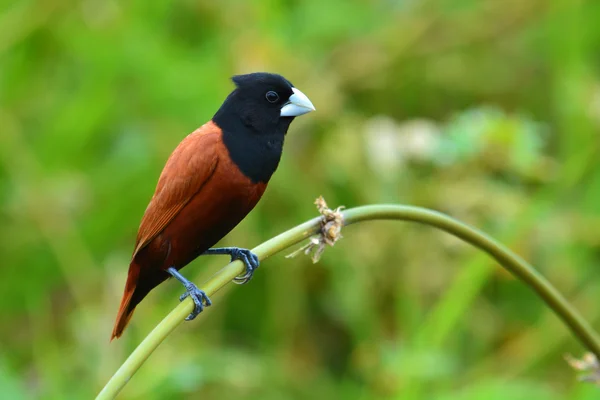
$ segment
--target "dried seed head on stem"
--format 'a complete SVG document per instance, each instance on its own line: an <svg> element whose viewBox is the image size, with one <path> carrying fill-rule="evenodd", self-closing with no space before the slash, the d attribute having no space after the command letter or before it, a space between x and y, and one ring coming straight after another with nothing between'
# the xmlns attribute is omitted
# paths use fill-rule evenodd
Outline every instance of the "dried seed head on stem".
<svg viewBox="0 0 600 400"><path fill-rule="evenodd" d="M320 231L318 235L311 238L308 244L301 247L301 248L286 256L286 258L290 258L294 257L302 252L307 255L313 252L311 258L314 264L318 262L327 245L332 246L342 237L341 230L344 224L344 219L341 211L345 206L340 206L333 210L328 207L324 198L320 196L314 201L321 216L321 222Z"/></svg>

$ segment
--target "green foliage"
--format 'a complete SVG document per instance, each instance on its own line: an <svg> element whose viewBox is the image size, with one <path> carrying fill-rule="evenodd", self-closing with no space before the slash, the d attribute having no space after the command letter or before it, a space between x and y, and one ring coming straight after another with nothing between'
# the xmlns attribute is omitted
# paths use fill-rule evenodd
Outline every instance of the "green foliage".
<svg viewBox="0 0 600 400"><path fill-rule="evenodd" d="M283 161L260 205L222 244L251 247L316 214L312 202L321 193L331 206L387 202L407 203L439 209L489 232L535 265L595 323L599 316L600 174L598 166L600 97L597 50L600 43L600 5L597 1L535 0L314 1L99 1L27 0L0 3L0 253L3 265L0 292L0 388L10 398L78 399L92 397L145 334L175 305L181 288L173 282L156 289L140 306L122 340L107 342L121 295L137 226L166 158L182 137L211 117L231 87L229 75L258 70L281 72L311 98L318 111L295 121L288 136ZM177 397L295 399L363 398L442 399L592 399L598 389L577 383L561 354L583 350L538 299L487 259L453 239L427 228L376 223L345 229L344 238L314 266L308 258L285 259L279 255L248 285L214 297L214 305L198 322L184 325L160 348L124 390L122 399ZM200 258L184 270L199 283L227 261L223 257Z"/></svg>

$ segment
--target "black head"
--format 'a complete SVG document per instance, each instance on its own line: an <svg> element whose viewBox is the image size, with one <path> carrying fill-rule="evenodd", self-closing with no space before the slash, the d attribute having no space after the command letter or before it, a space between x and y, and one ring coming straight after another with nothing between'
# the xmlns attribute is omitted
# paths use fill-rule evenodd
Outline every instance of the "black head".
<svg viewBox="0 0 600 400"><path fill-rule="evenodd" d="M306 96L292 85L289 81L280 75L268 73L254 73L235 76L231 78L237 87L227 98L212 120L223 130L223 139L232 159L244 174L255 182L261 181L266 182L275 170L280 159L285 134L294 118L314 110L314 106Z"/></svg>
<svg viewBox="0 0 600 400"><path fill-rule="evenodd" d="M260 134L270 134L277 130L284 134L294 117L313 111L314 107L308 98L297 89L286 79L280 75L268 73L252 73L244 75L238 75L231 78L237 87L228 97L213 119L220 126L219 121L226 123L225 119L235 117L240 119L244 125Z"/></svg>

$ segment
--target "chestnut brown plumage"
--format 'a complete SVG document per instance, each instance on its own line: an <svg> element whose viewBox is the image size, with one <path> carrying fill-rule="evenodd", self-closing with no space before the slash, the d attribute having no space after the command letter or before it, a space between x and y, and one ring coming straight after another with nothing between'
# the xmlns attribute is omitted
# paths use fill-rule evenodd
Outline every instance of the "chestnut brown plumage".
<svg viewBox="0 0 600 400"><path fill-rule="evenodd" d="M124 292L111 339L120 336L128 323L137 305L152 289L171 276L181 281L187 289L182 298L191 296L196 306L194 311L187 319L193 319L210 301L207 296L177 271L202 254L228 254L233 259L241 259L246 266L246 274L238 279L239 283L247 282L258 265L258 258L248 250L237 248L214 249L210 248L236 226L257 204L280 160L285 135L293 118L315 109L307 97L279 74L255 73L233 77L236 88L228 97L212 119L185 138L170 156L161 174L154 194L141 221Z"/></svg>

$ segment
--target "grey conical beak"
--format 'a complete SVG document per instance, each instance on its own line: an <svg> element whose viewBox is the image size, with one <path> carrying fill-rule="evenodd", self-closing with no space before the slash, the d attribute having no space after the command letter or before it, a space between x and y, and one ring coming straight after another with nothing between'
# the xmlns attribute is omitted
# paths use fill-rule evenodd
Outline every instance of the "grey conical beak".
<svg viewBox="0 0 600 400"><path fill-rule="evenodd" d="M293 94L289 98L288 102L281 108L280 116L285 117L294 117L302 115L310 112L316 110L312 103L305 94L296 88L292 88Z"/></svg>

